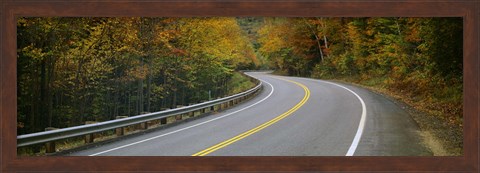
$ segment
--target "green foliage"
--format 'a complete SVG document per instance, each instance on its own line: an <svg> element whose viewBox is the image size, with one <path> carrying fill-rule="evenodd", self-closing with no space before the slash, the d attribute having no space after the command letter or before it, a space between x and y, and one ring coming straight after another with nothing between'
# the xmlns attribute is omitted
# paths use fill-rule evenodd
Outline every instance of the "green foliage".
<svg viewBox="0 0 480 173"><path fill-rule="evenodd" d="M233 71L241 69L274 69L277 73L299 76L310 76L326 79L346 79L369 86L375 86L408 98L423 110L429 111L444 119L446 123L461 125L463 109L463 67L463 24L461 18L249 18L145 18L132 17L128 18L19 18L17 27L18 59L18 134L43 131L45 127L53 126L59 128L81 124L90 120L102 121L114 119L118 116L131 116L215 98L238 92L254 85Z"/></svg>
<svg viewBox="0 0 480 173"><path fill-rule="evenodd" d="M344 78L370 86L379 86L412 98L418 102L430 106L422 106L428 110L441 113L437 116L448 118L450 123L461 124L462 110L462 70L463 58L462 53L463 37L462 22L461 18L400 18L266 18L264 25L259 31L260 52L271 61L271 65L278 71L290 75L312 76L317 78L330 79L344 79ZM299 73L296 69L305 69Z"/></svg>
<svg viewBox="0 0 480 173"><path fill-rule="evenodd" d="M257 60L253 46L234 18L146 18L130 17L128 18L19 18L17 27L18 55L18 134L37 132L51 126L61 128L82 124L86 121L104 121L113 119L117 116L132 116L147 112L159 111L163 108L172 108L209 99L209 91L212 98L220 97L251 85L241 80L233 71L237 69L256 66ZM232 85L231 82L240 82Z"/></svg>
<svg viewBox="0 0 480 173"><path fill-rule="evenodd" d="M228 95L237 94L241 92L249 89L255 87L255 83L254 83L248 78L244 76L237 72L235 72L229 80L228 84L232 84L229 88Z"/></svg>

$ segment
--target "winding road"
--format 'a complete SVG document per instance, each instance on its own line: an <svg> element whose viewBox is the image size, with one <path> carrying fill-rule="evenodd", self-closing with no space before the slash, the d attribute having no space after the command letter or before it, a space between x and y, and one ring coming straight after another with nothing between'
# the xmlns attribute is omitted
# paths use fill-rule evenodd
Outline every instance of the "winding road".
<svg viewBox="0 0 480 173"><path fill-rule="evenodd" d="M431 155L431 151L426 147L422 143L418 127L406 112L389 99L365 89L353 86L305 78L277 76L261 72L249 72L248 74L263 81L264 87L261 93L256 97L229 109L212 115L141 135L137 135L100 146L68 154L72 156L410 156Z"/></svg>

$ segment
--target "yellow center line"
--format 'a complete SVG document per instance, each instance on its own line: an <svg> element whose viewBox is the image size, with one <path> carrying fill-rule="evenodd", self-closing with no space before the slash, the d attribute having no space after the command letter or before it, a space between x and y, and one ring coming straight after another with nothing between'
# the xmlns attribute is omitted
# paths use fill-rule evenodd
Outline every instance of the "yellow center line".
<svg viewBox="0 0 480 173"><path fill-rule="evenodd" d="M287 111L273 119L254 128L236 136L232 138L217 144L213 146L201 151L194 154L191 156L204 156L215 151L227 146L238 141L251 135L277 122L283 119L291 114L297 110L301 107L306 103L310 96L310 90L304 85L300 83L286 79L278 78L279 79L287 81L295 84L303 88L305 94L302 100L293 107Z"/></svg>

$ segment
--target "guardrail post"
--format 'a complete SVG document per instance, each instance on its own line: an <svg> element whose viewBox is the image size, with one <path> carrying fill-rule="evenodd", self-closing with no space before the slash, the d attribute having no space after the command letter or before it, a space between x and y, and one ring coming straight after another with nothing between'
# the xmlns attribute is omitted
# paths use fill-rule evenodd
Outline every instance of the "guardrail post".
<svg viewBox="0 0 480 173"><path fill-rule="evenodd" d="M140 123L140 128L141 130L145 130L148 129L149 124L148 126L149 123L148 120L147 122ZM147 114L151 112L149 112L143 112L140 114Z"/></svg>
<svg viewBox="0 0 480 173"><path fill-rule="evenodd" d="M52 153L56 152L55 145L55 141L53 141L45 143L45 152L48 153ZM58 128L51 127L47 127L46 129L45 127L45 131L48 131L58 129Z"/></svg>
<svg viewBox="0 0 480 173"><path fill-rule="evenodd" d="M217 104L219 105L214 105L214 107L213 111L220 111L222 108L222 104ZM220 97L217 97L217 99L220 99Z"/></svg>
<svg viewBox="0 0 480 173"><path fill-rule="evenodd" d="M160 121L160 125L165 124L167 124L167 118L161 118ZM161 111L169 110L169 108L161 108Z"/></svg>
<svg viewBox="0 0 480 173"><path fill-rule="evenodd" d="M179 115L175 115L175 121L181 121L183 119L183 115L185 114L181 114ZM182 105L177 105L176 108L180 108L184 106Z"/></svg>
<svg viewBox="0 0 480 173"><path fill-rule="evenodd" d="M116 134L117 136L121 136L125 135L126 131L126 127L119 127L121 128L116 128ZM116 119L119 119L126 118L129 116L117 116Z"/></svg>
<svg viewBox="0 0 480 173"><path fill-rule="evenodd" d="M92 133L93 134L89 134L85 135L85 143L90 143L94 142L94 134ZM94 124L98 122L95 121L86 121L85 124Z"/></svg>
<svg viewBox="0 0 480 173"><path fill-rule="evenodd" d="M197 112L197 110L195 110L193 111L188 113L188 118L194 117L195 116L195 112ZM190 103L189 106L194 105L193 103Z"/></svg>
<svg viewBox="0 0 480 173"><path fill-rule="evenodd" d="M207 113L211 111L211 107L206 107L208 108L204 108L202 112L202 114L205 113Z"/></svg>
<svg viewBox="0 0 480 173"><path fill-rule="evenodd" d="M140 124L140 128L143 130L149 129L148 128L148 122L144 122Z"/></svg>

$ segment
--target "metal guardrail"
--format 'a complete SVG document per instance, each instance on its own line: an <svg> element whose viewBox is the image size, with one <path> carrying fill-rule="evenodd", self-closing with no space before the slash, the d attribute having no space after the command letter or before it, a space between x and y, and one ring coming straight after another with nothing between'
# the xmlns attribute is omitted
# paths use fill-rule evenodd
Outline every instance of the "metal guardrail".
<svg viewBox="0 0 480 173"><path fill-rule="evenodd" d="M145 123L149 121L161 119L193 112L203 109L226 103L235 100L242 100L253 95L262 88L262 82L248 75L247 76L254 80L257 84L255 87L241 93L210 101L174 109L139 115L120 119L78 126L60 129L17 136L17 147L20 147L50 142L74 137L106 131L138 124Z"/></svg>

